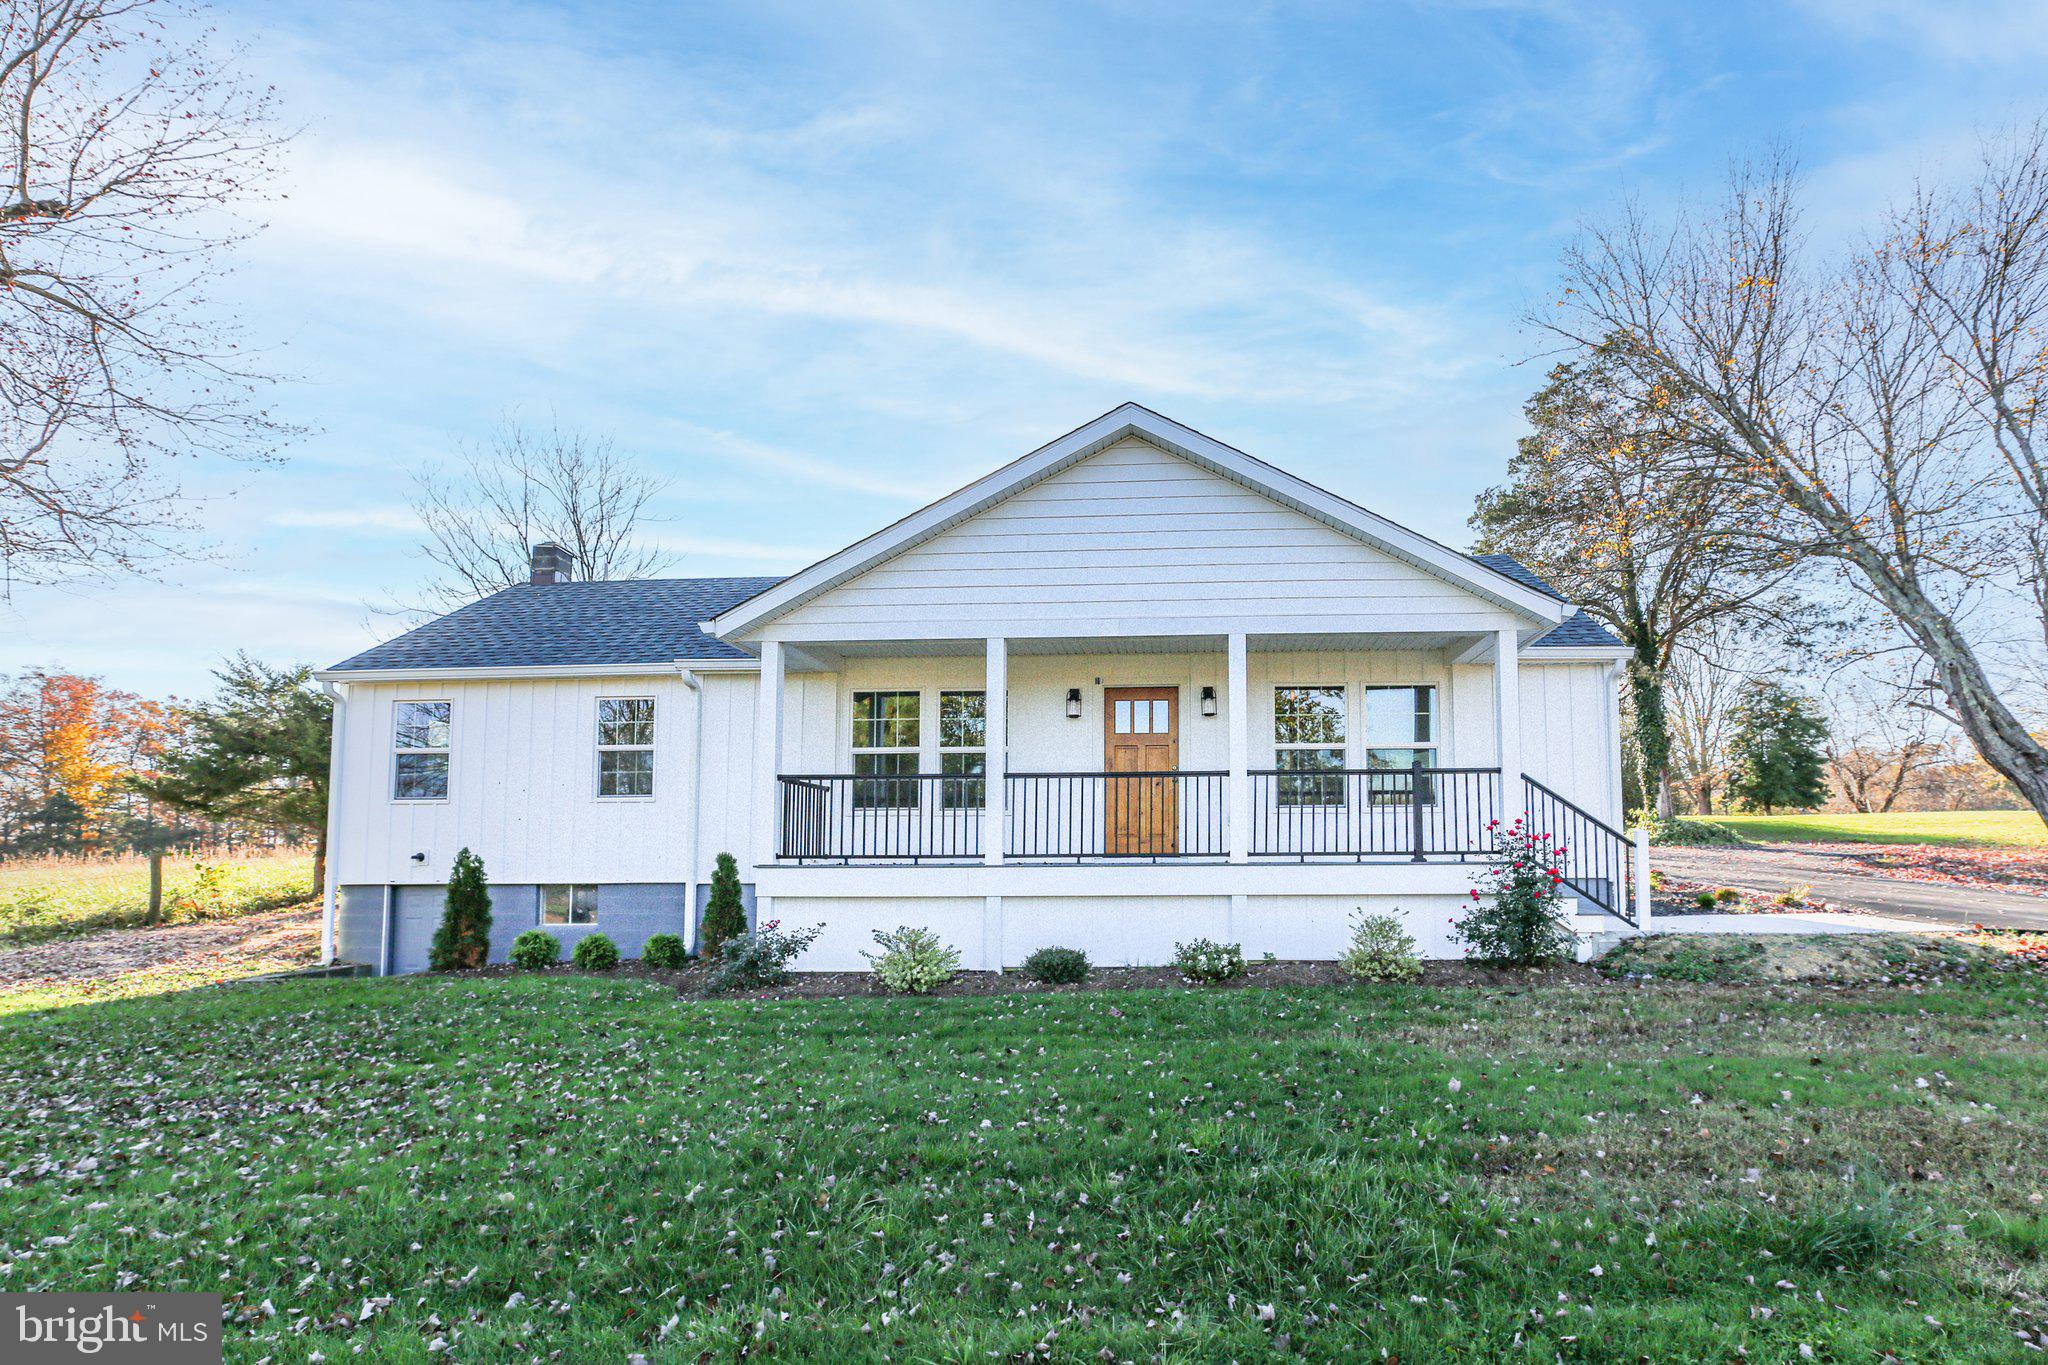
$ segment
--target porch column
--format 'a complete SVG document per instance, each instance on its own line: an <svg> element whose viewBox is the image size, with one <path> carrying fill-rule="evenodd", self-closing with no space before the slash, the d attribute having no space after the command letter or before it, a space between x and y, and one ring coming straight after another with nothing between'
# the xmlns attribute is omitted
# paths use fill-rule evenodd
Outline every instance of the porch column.
<svg viewBox="0 0 2048 1365"><path fill-rule="evenodd" d="M1228 779L1227 784L1228 858L1233 863L1248 863L1251 825L1251 797L1249 777L1249 698L1247 640L1245 633L1233 632L1227 638L1227 667L1226 694Z"/></svg>
<svg viewBox="0 0 2048 1365"><path fill-rule="evenodd" d="M779 850L780 796L779 772L782 756L784 671L784 650L781 641L763 640L760 649L760 672L755 721L755 775L758 797L756 824L755 863L765 865L773 862Z"/></svg>
<svg viewBox="0 0 2048 1365"><path fill-rule="evenodd" d="M1007 710L1007 640L1002 637L989 637L986 642L984 767L985 805L983 833L984 862L991 865L1003 864L1006 833Z"/></svg>
<svg viewBox="0 0 2048 1365"><path fill-rule="evenodd" d="M1518 646L1517 634L1512 628L1497 631L1495 686L1498 764L1501 771L1501 823L1507 827L1526 815L1526 796L1523 779L1521 708L1519 703Z"/></svg>

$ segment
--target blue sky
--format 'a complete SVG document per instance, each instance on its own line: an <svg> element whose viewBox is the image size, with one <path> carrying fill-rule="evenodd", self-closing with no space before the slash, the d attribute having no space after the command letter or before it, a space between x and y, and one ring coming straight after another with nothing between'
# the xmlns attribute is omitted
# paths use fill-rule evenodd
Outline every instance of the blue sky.
<svg viewBox="0 0 2048 1365"><path fill-rule="evenodd" d="M148 580L23 590L0 613L0 669L63 665L147 693L199 694L223 653L328 664L397 629L377 608L414 599L427 572L405 504L411 476L513 414L599 432L673 482L654 528L686 576L787 572L1128 398L1142 402L1441 539L1463 545L1472 495L1502 475L1545 344L1519 321L1544 295L1573 224L1631 194L1653 205L1712 187L1730 157L1782 138L1803 155L1816 234L1846 234L1914 176L1966 161L1981 130L2043 112L2048 5L1855 0L1760 4L1483 3L1391 5L837 3L473 5L417 0L406 5L265 3L222 8L219 25L300 124L267 223L223 298L286 373L273 407L309 432L275 466L195 468L210 554Z"/></svg>

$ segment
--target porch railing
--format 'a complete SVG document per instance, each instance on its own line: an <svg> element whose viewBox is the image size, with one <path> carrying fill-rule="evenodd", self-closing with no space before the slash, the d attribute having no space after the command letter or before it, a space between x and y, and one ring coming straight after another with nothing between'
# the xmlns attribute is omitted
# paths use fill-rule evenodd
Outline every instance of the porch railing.
<svg viewBox="0 0 2048 1365"><path fill-rule="evenodd" d="M1168 771L1133 773L1069 772L1009 774L1006 786L1007 824L1005 855L1023 860L1068 861L1103 859L1146 861L1190 857L1222 857L1228 854L1227 773L1216 771Z"/></svg>
<svg viewBox="0 0 2048 1365"><path fill-rule="evenodd" d="M779 858L792 861L857 862L959 861L981 857L986 783L980 778L944 775L879 776L828 774L780 776Z"/></svg>
<svg viewBox="0 0 2048 1365"><path fill-rule="evenodd" d="M1551 836L1566 884L1583 897L1631 925L1639 927L1638 908L1629 904L1631 845L1626 835L1536 780L1523 775L1530 827Z"/></svg>
<svg viewBox="0 0 2048 1365"><path fill-rule="evenodd" d="M1324 859L1346 857L1362 861L1385 858L1474 860L1490 857L1495 852L1500 791L1499 769L1410 766L1406 768L1310 770L1256 770L1251 773L1251 855L1258 858Z"/></svg>

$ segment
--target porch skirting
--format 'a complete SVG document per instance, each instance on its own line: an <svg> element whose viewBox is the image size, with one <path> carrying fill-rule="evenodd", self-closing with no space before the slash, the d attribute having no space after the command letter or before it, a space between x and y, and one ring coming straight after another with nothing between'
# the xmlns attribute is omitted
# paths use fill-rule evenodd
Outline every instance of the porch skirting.
<svg viewBox="0 0 2048 1365"><path fill-rule="evenodd" d="M1400 917L1424 958L1447 959L1465 955L1450 933L1455 919L1469 903L1474 867L1441 864L1315 865L1204 864L1200 865L762 867L755 869L760 918L780 920L787 927L822 926L822 934L795 967L812 971L864 970L875 932L907 925L928 928L958 951L966 970L1011 970L1038 948L1061 946L1082 949L1097 966L1139 966L1171 963L1176 943L1201 938L1240 943L1248 959L1332 960L1344 952L1355 911Z"/></svg>

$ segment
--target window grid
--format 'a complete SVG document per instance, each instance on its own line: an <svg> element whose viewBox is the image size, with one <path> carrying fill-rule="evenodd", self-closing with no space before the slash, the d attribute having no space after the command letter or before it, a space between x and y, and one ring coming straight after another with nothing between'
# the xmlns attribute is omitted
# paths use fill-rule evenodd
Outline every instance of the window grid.
<svg viewBox="0 0 2048 1365"><path fill-rule="evenodd" d="M655 746L655 701L651 698L600 698L597 708L598 797L603 798L651 798L654 794Z"/></svg>
<svg viewBox="0 0 2048 1365"><path fill-rule="evenodd" d="M1276 686L1274 703L1275 767L1282 772L1276 785L1277 801L1282 807L1341 806L1346 802L1344 770L1346 758L1347 716L1346 693L1344 686Z"/></svg>
<svg viewBox="0 0 2048 1365"><path fill-rule="evenodd" d="M940 696L940 759L942 776L947 779L939 783L942 809L978 809L985 806L987 726L985 691L941 691Z"/></svg>
<svg viewBox="0 0 2048 1365"><path fill-rule="evenodd" d="M448 796L451 744L452 702L444 700L432 701L398 701L394 707L393 730L393 801L445 801Z"/></svg>
<svg viewBox="0 0 2048 1365"><path fill-rule="evenodd" d="M918 804L921 731L921 693L911 690L858 691L853 694L853 763L855 776L877 779L853 784L851 797L856 808L915 808Z"/></svg>

